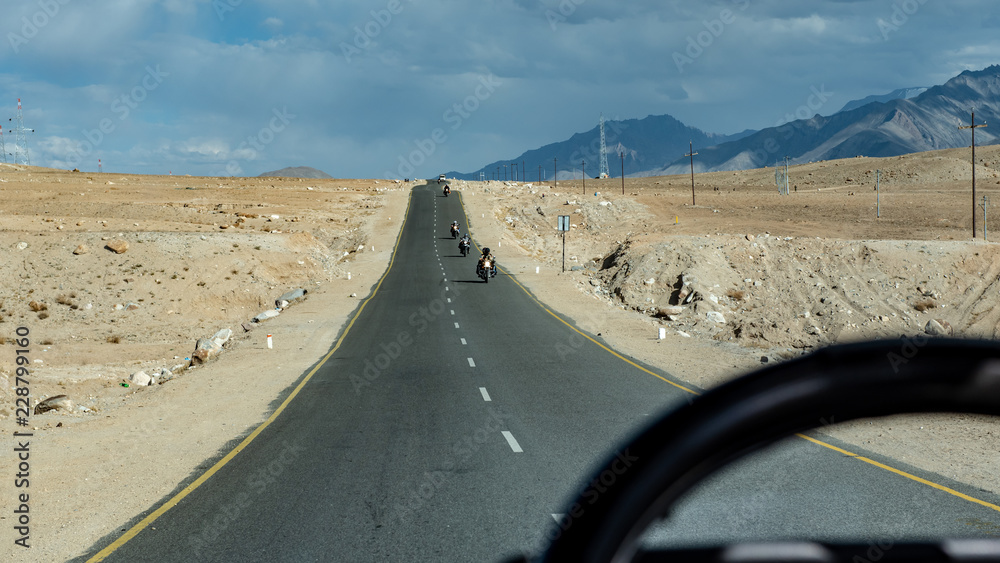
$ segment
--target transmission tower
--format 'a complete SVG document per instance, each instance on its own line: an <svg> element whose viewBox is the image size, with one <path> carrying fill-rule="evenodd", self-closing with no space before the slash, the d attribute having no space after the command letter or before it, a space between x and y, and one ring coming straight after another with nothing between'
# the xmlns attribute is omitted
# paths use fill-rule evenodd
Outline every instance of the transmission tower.
<svg viewBox="0 0 1000 563"><path fill-rule="evenodd" d="M603 112L600 117L600 165L599 178L605 178L609 177L609 168L607 159L607 155L605 133Z"/></svg>
<svg viewBox="0 0 1000 563"><path fill-rule="evenodd" d="M14 164L19 164L30 165L30 158L28 152L26 136L26 131L23 124L21 101L19 97L18 99L15 128L14 129L15 138L14 159Z"/></svg>

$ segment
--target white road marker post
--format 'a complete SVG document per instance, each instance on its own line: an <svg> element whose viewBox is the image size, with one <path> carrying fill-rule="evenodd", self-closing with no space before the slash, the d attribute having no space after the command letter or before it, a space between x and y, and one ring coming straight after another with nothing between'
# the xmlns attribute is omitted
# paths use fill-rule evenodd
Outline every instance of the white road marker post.
<svg viewBox="0 0 1000 563"><path fill-rule="evenodd" d="M268 349L273 349L273 345L272 336L271 334L267 334L267 345Z"/></svg>

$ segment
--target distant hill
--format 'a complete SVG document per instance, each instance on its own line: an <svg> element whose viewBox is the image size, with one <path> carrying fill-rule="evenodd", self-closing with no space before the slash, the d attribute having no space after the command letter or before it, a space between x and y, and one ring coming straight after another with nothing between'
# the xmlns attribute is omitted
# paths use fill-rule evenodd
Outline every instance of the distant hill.
<svg viewBox="0 0 1000 563"><path fill-rule="evenodd" d="M661 167L662 163L689 152L689 142L693 142L695 150L744 137L754 132L749 130L733 135L713 134L688 126L669 115L650 116L642 119L608 120L604 124L610 176L617 177L621 175L622 162L619 155L625 153L625 175L644 175L645 171ZM575 134L568 139L525 152L515 157L486 164L477 170L465 173L453 171L447 173L447 177L470 180L479 180L481 171L486 179L492 179L499 172L500 179L513 179L514 163L520 180L523 176L522 165L527 168L526 181L537 181L540 167L543 179L552 179L554 164L558 165L559 179L581 178L583 169L581 162L586 161L585 170L589 178L599 175L600 134L598 125L589 131Z"/></svg>
<svg viewBox="0 0 1000 563"><path fill-rule="evenodd" d="M970 146L972 136L968 130L960 130L959 125L969 125L971 108L975 107L977 123L996 123L1000 117L1000 66L995 65L980 71L965 71L943 85L932 87L912 99L894 99L884 103L874 102L827 117L817 115L810 119L795 121L778 127L765 129L739 140L700 150L695 162L695 171L716 171L749 169L772 165L787 156L792 164L859 156L884 157L934 150ZM653 173L668 175L688 172L688 159L676 158ZM988 145L998 143L998 130L978 129L976 136L977 144Z"/></svg>
<svg viewBox="0 0 1000 563"><path fill-rule="evenodd" d="M904 88L895 90L887 94L881 95L873 95L857 100L853 100L847 103L839 112L843 112L852 110L874 102L883 103L898 99L907 99L914 98L929 89L925 87L919 87L917 88Z"/></svg>
<svg viewBox="0 0 1000 563"><path fill-rule="evenodd" d="M262 173L257 177L284 177L297 178L320 179L331 179L332 177L324 172L314 168L308 167L288 167L274 171Z"/></svg>

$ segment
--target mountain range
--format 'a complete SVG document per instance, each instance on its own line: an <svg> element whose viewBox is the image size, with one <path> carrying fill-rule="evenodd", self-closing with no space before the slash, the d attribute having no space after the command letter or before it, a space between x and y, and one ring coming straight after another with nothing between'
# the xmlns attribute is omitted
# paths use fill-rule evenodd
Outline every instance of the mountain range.
<svg viewBox="0 0 1000 563"><path fill-rule="evenodd" d="M688 153L690 141L695 147L713 145L737 140L755 132L750 130L733 135L712 134L686 125L669 115L658 115L641 119L609 120L604 123L610 176L620 177L623 160L620 155L624 154L625 175L641 175L643 171L656 168L675 155ZM575 134L567 140L550 144L524 153L513 159L492 162L472 173L448 172L447 177L479 181L481 172L485 179L513 179L516 171L518 180L538 181L540 173L543 180L551 179L556 166L558 166L558 179L581 178L583 170L593 178L600 173L600 134L599 125L586 132Z"/></svg>
<svg viewBox="0 0 1000 563"><path fill-rule="evenodd" d="M310 167L299 166L301 167L287 167L279 170L261 173L258 177L284 177L295 178L318 179L329 179L333 177L320 170Z"/></svg>
<svg viewBox="0 0 1000 563"><path fill-rule="evenodd" d="M669 175L689 172L690 164L687 154L690 140L698 154L693 161L697 172L749 169L772 165L788 156L790 164L857 156L884 157L923 151L970 146L971 133L958 127L970 124L970 109L975 108L977 124L997 122L1000 115L1000 66L995 65L979 71L966 71L939 86L928 88L904 88L850 102L840 111L830 116L816 116L757 131L746 131L733 135L712 134L686 125L668 115L650 116L643 119L609 120L605 124L610 174L617 177L621 174L620 154L625 154L625 176ZM582 177L580 161L586 161L586 173L592 178L599 174L600 130L596 127L566 140L528 151L515 158L491 163L472 173L449 172L448 176L478 181L481 172L485 178L513 179L515 163L521 180L522 167L527 166L527 180L537 180L540 166L542 179L552 179L553 159L558 161L559 179ZM998 134L987 128L976 131L977 144L997 144Z"/></svg>

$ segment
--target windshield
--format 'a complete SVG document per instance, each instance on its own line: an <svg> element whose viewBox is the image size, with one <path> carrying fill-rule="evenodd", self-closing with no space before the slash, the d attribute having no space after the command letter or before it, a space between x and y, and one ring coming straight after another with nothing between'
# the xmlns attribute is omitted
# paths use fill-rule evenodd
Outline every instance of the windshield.
<svg viewBox="0 0 1000 563"><path fill-rule="evenodd" d="M723 0L689 4L592 0L415 3L389 0L345 4L175 0L133 3L37 1L8 8L0 78L0 421L8 437L0 502L4 561L491 560L540 554L575 519L574 502L599 496L629 471L628 440L664 414L732 378L836 344L895 337L907 343L885 360L898 367L920 361L921 342L946 337L993 339L997 335L1000 257L992 242L1000 164L995 125L1000 115L1000 50L988 39L997 22L993 3L920 1L798 2ZM743 460L686 496L673 521L660 523L643 539L650 545L704 545L749 539L995 537L1000 527L996 420L980 415L922 415L837 424ZM617 460L621 473L593 474L607 459Z"/></svg>

